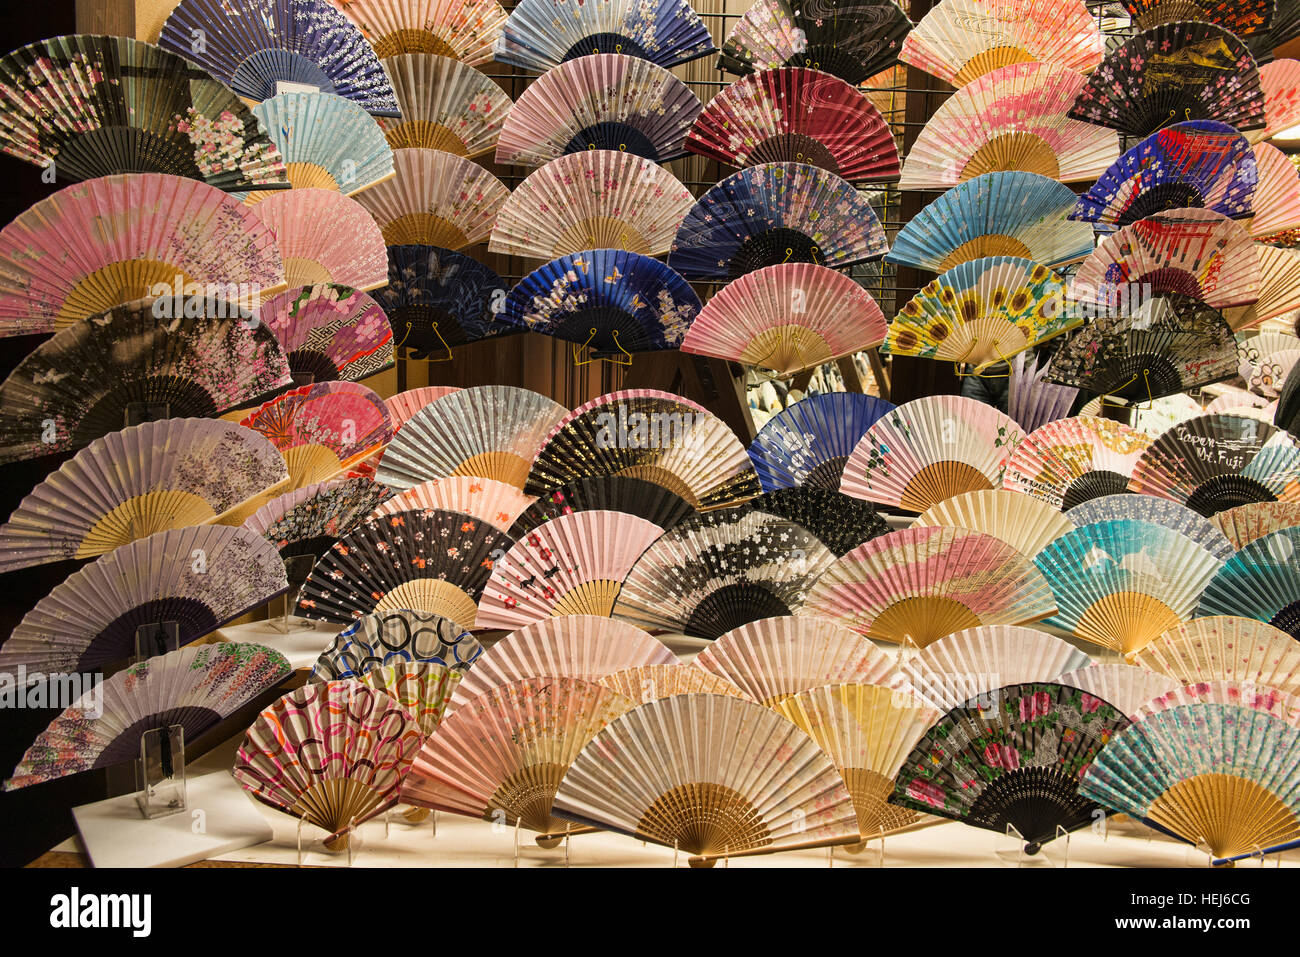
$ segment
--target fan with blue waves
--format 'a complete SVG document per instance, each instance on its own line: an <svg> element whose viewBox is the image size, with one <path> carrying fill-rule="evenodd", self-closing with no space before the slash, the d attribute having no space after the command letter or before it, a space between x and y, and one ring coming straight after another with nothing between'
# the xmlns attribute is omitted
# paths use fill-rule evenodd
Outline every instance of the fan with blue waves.
<svg viewBox="0 0 1300 957"><path fill-rule="evenodd" d="M1204 548L1223 562L1233 555L1234 547L1223 532L1203 516L1182 504L1153 496L1122 493L1094 498L1066 510L1063 514L1077 527L1118 520L1138 520L1166 527L1187 537Z"/></svg>
<svg viewBox="0 0 1300 957"><path fill-rule="evenodd" d="M836 392L807 397L781 411L760 430L749 447L749 455L765 492L802 486L816 487L838 492L844 466L857 443L876 421L896 407L883 399L858 393Z"/></svg>
<svg viewBox="0 0 1300 957"><path fill-rule="evenodd" d="M1224 615L1238 616L1266 622L1300 640L1300 557L1300 528L1284 528L1263 536L1248 544L1226 561L1204 590L1196 610L1197 617Z"/></svg>

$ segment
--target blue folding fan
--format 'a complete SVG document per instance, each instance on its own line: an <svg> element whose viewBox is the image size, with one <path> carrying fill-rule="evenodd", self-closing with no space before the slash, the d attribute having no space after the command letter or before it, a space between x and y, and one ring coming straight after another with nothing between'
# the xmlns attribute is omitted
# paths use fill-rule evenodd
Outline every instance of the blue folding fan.
<svg viewBox="0 0 1300 957"><path fill-rule="evenodd" d="M163 25L158 45L199 64L242 95L261 102L284 91L279 84L294 84L338 95L356 102L372 115L400 116L392 85L374 50L357 26L326 0L181 0Z"/></svg>
<svg viewBox="0 0 1300 957"><path fill-rule="evenodd" d="M640 57L666 68L711 54L717 50L705 25L686 0L522 0L511 13L496 43L494 57L497 61L542 73L564 62L591 53L617 53Z"/></svg>
<svg viewBox="0 0 1300 957"><path fill-rule="evenodd" d="M687 213L678 231L667 263L691 280L735 278L763 267L786 262L810 262L831 267L843 267L884 255L889 247L878 217L863 194L840 177L821 168L802 163L769 163L741 170L709 189Z"/></svg>
<svg viewBox="0 0 1300 957"><path fill-rule="evenodd" d="M969 260L998 255L1020 257L1051 266L1085 258L1094 249L1092 227L1066 219L1078 199L1070 188L1044 175L1019 171L985 173L959 184L928 205L898 233L886 260L940 273Z"/></svg>
<svg viewBox="0 0 1300 957"><path fill-rule="evenodd" d="M508 286L494 271L464 254L436 246L418 245L388 246L389 280L387 287L373 291L373 296L387 314L393 330L394 348L410 348L414 358L447 358L452 347L514 330L498 318L505 305Z"/></svg>
<svg viewBox="0 0 1300 957"><path fill-rule="evenodd" d="M797 402L777 414L757 433L748 451L764 492L803 486L819 487L838 492L844 466L857 443L876 421L896 407L891 403L879 398L858 393L837 392L810 396Z"/></svg>
<svg viewBox="0 0 1300 957"><path fill-rule="evenodd" d="M1234 547L1222 531L1202 515L1180 503L1148 495L1121 493L1094 498L1066 510L1063 515L1078 527L1118 520L1138 520L1162 526L1187 537L1204 548L1221 561L1226 560L1234 554Z"/></svg>
<svg viewBox="0 0 1300 957"><path fill-rule="evenodd" d="M1177 123L1150 135L1122 155L1078 201L1069 218L1096 224L1097 228L1118 228L1167 209L1205 207L1234 219L1252 216L1251 200L1258 179L1256 160L1249 141L1232 127L1209 119Z"/></svg>
<svg viewBox="0 0 1300 957"><path fill-rule="evenodd" d="M1228 560L1206 586L1196 609L1196 617L1231 615L1268 622L1300 641L1300 528L1284 528L1263 536L1245 546Z"/></svg>
<svg viewBox="0 0 1300 957"><path fill-rule="evenodd" d="M677 348L702 304L687 282L672 269L653 258L626 250L596 249L574 253L553 260L523 278L508 294L502 320L589 348L593 357L617 359L632 353Z"/></svg>

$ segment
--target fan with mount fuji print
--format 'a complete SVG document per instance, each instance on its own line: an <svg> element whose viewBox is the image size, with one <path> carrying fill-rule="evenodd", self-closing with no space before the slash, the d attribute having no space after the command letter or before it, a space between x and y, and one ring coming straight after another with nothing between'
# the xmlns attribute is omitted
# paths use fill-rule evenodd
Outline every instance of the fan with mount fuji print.
<svg viewBox="0 0 1300 957"><path fill-rule="evenodd" d="M488 251L534 258L551 259L593 249L618 249L648 255L662 255L670 249L678 228L694 201L689 190L655 162L633 154L609 150L587 150L563 155L529 174L507 197L497 213Z"/></svg>
<svg viewBox="0 0 1300 957"><path fill-rule="evenodd" d="M1096 20L1081 0L943 0L931 7L904 41L898 60L960 88L1001 67L1024 62L1052 63L1080 74L1090 72L1102 60L1105 42Z"/></svg>
<svg viewBox="0 0 1300 957"><path fill-rule="evenodd" d="M1123 662L1110 661L1094 663L1060 675L1054 679L1056 683L1083 691L1112 705L1121 713L1130 719L1153 699L1177 690L1181 685L1171 677L1146 670Z"/></svg>
<svg viewBox="0 0 1300 957"><path fill-rule="evenodd" d="M1297 169L1282 151L1267 143L1258 143L1253 148L1258 178L1253 199L1254 215L1247 226L1253 238L1262 242L1269 242L1272 236L1287 233L1300 227L1300 178L1297 174Z"/></svg>
<svg viewBox="0 0 1300 957"><path fill-rule="evenodd" d="M1065 308L1065 284L1048 266L1015 257L995 256L966 261L948 270L928 284L900 308L891 325L881 353L948 361L971 366L975 375L1079 324L1081 320Z"/></svg>
<svg viewBox="0 0 1300 957"><path fill-rule="evenodd" d="M275 334L287 356L294 381L305 378L310 384L335 380L358 381L380 372L394 365L392 334L387 317L379 304L369 295L345 286L323 284L293 289L267 300L258 311L258 318Z"/></svg>
<svg viewBox="0 0 1300 957"><path fill-rule="evenodd" d="M343 678L362 678L375 667L432 664L465 675L485 651L472 635L454 622L438 615L404 609L395 609L363 616L338 634L321 654L312 669L312 681L332 681Z"/></svg>
<svg viewBox="0 0 1300 957"><path fill-rule="evenodd" d="M146 173L109 176L67 186L26 210L0 231L0 337L55 332L79 320L140 300L185 294L184 306L202 305L203 296L219 296L232 316L285 287L285 271L273 231L259 221L256 214L223 191L199 181L163 174Z"/></svg>
<svg viewBox="0 0 1300 957"><path fill-rule="evenodd" d="M490 235L497 213L509 194L508 188L489 172L466 158L435 150L410 148L393 151L397 177L359 195L359 202L371 215L382 233L383 243L389 246L417 244L459 249L484 241Z"/></svg>
<svg viewBox="0 0 1300 957"><path fill-rule="evenodd" d="M1161 0L1121 0L1121 5L1128 13L1139 30L1146 30L1163 24L1184 21L1195 21L1215 24L1239 37L1252 36L1270 27L1274 13L1273 0Z"/></svg>
<svg viewBox="0 0 1300 957"><path fill-rule="evenodd" d="M914 520L911 527L943 526L981 532L997 537L1027 556L1032 556L1048 543L1073 528L1073 524L1052 505L1028 495L1004 489L996 489L963 493L932 506Z"/></svg>
<svg viewBox="0 0 1300 957"><path fill-rule="evenodd" d="M1122 227L1166 210L1203 207L1230 218L1244 218L1256 214L1252 204L1258 179L1256 159L1246 138L1229 125L1213 121L1200 120L1175 123L1152 134L1124 153L1078 200L1069 218L1095 224L1099 230Z"/></svg>
<svg viewBox="0 0 1300 957"><path fill-rule="evenodd" d="M338 481L317 483L282 495L262 506L243 523L243 527L253 531L275 546L284 557L300 555L320 555L367 517L391 494L390 490L365 478L348 478Z"/></svg>
<svg viewBox="0 0 1300 957"><path fill-rule="evenodd" d="M1053 683L1035 682L1005 686L992 691L996 707L986 708L982 699L954 707L934 725L903 762L891 803L1004 834L1010 826L1026 843L1026 852L1034 853L1062 829L1068 832L1091 825L1104 810L1080 793L1080 777L1129 721L1112 705L1083 691Z"/></svg>
<svg viewBox="0 0 1300 957"><path fill-rule="evenodd" d="M258 433L219 420L188 418L143 423L96 439L34 488L0 530L0 572L61 560L92 558L157 532L207 523L254 496L283 482L288 476L282 459L272 444Z"/></svg>
<svg viewBox="0 0 1300 957"><path fill-rule="evenodd" d="M395 495L380 505L375 511L375 517L415 509L427 509L455 511L483 520L501 531L506 532L523 511L535 502L534 497L525 495L516 487L502 482L471 476L452 476L421 483ZM518 539L518 535L510 534L511 539Z"/></svg>
<svg viewBox="0 0 1300 957"><path fill-rule="evenodd" d="M372 115L399 115L392 87L374 50L351 20L325 0L181 0L162 25L158 45L180 56L194 60L242 96L261 102L279 93L282 84L305 86L353 100Z"/></svg>
<svg viewBox="0 0 1300 957"><path fill-rule="evenodd" d="M538 448L568 414L561 405L537 393L511 386L480 386L455 392L432 402L406 421L383 455L377 474L377 480L396 489L406 489L425 481L456 475L470 475L505 482L536 496L542 492L524 486Z"/></svg>
<svg viewBox="0 0 1300 957"><path fill-rule="evenodd" d="M394 337L394 349L407 348L416 359L450 357L452 347L509 331L513 328L497 320L504 306L509 286L494 271L465 254L435 246L412 244L387 247L389 279L388 286L375 292L375 298L386 312Z"/></svg>
<svg viewBox="0 0 1300 957"><path fill-rule="evenodd" d="M646 520L620 512L593 510L558 517L527 533L493 564L492 573L480 597L476 628L515 630L548 618L575 614L608 617L625 578L642 553L662 534L662 529Z"/></svg>
<svg viewBox="0 0 1300 957"><path fill-rule="evenodd" d="M1222 566L1221 561L1192 539L1172 529L1150 522L1130 519L1099 522L1074 529L1047 546L1033 560L1049 582L1059 611L1047 623L1074 633L1077 638L1129 655L1180 622L1192 618L1200 592Z"/></svg>
<svg viewBox="0 0 1300 957"><path fill-rule="evenodd" d="M884 231L865 195L837 175L805 163L769 163L741 170L710 188L690 209L681 224L667 262L690 280L733 279L766 266L789 262L810 262L836 268L857 264L883 255L889 249Z"/></svg>
<svg viewBox="0 0 1300 957"><path fill-rule="evenodd" d="M1095 180L1119 155L1118 136L1113 132L1066 116L1085 80L1080 74L1051 64L1030 62L1001 67L962 88L944 102L926 123L908 153L899 185L904 190L948 188L986 173L1017 171L1038 174L1064 183Z"/></svg>
<svg viewBox="0 0 1300 957"><path fill-rule="evenodd" d="M839 492L844 466L861 438L877 421L896 407L883 399L858 393L836 392L809 396L791 404L771 418L756 435L748 451L764 492L804 485Z"/></svg>
<svg viewBox="0 0 1300 957"><path fill-rule="evenodd" d="M1088 224L1072 222L1065 217L1075 206L1077 195L1067 186L1034 172L989 172L964 181L933 201L904 225L895 238L885 261L941 273L965 262L991 256L1011 256L1053 265L1081 260L1095 248L1092 231Z"/></svg>
<svg viewBox="0 0 1300 957"><path fill-rule="evenodd" d="M491 525L460 513L447 511L411 510L364 521L320 558L302 590L298 606L303 617L344 623L368 614L396 610L409 610L440 615L468 628L473 625L479 599L495 561L514 543Z"/></svg>
<svg viewBox="0 0 1300 957"><path fill-rule="evenodd" d="M1213 681L1230 681L1270 688L1293 695L1300 691L1300 646L1286 633L1268 624L1252 619L1229 616L1211 616L1186 622L1162 635L1133 656L1133 662L1143 668L1176 679L1181 686Z"/></svg>
<svg viewBox="0 0 1300 957"><path fill-rule="evenodd" d="M791 521L745 507L704 513L681 522L658 538L632 565L610 615L646 628L658 628L712 640L746 623L763 618L790 614L802 605L809 588L835 557L814 535Z"/></svg>
<svg viewBox="0 0 1300 957"><path fill-rule="evenodd" d="M1078 395L1078 389L1048 382L1045 378L1050 366L1050 358L1026 352L1014 356L1010 364L1007 406L1010 417L1029 433L1052 421L1069 416Z"/></svg>
<svg viewBox="0 0 1300 957"><path fill-rule="evenodd" d="M737 76L784 66L805 67L825 71L856 86L896 64L902 42L913 25L898 4L890 0L850 0L844 4L833 0L815 0L795 5L786 0L758 0L732 25L720 54L718 67Z"/></svg>
<svg viewBox="0 0 1300 957"><path fill-rule="evenodd" d="M27 750L4 787L10 791L89 770L114 766L140 758L142 734L180 724L187 743L291 675L291 669L281 653L257 644L220 643L176 650L115 674L60 713Z"/></svg>
<svg viewBox="0 0 1300 957"><path fill-rule="evenodd" d="M1062 512L1094 498L1127 492L1134 465L1152 441L1146 435L1119 422L1094 416L1081 416L1053 420L1025 436L1012 454L1003 482L1004 488L1039 499Z"/></svg>
<svg viewBox="0 0 1300 957"><path fill-rule="evenodd" d="M1300 526L1300 501L1286 502L1255 502L1218 512L1209 521L1227 537L1234 550L1238 550L1266 534L1283 529Z"/></svg>
<svg viewBox="0 0 1300 957"><path fill-rule="evenodd" d="M980 625L1029 623L1051 616L1056 610L1050 587L1028 558L1004 541L986 533L956 528L934 526L906 528L871 540L832 563L810 591L800 614L827 617L875 640L921 647L959 630Z"/></svg>
<svg viewBox="0 0 1300 957"><path fill-rule="evenodd" d="M900 160L890 127L874 104L851 85L829 73L798 67L781 67L746 76L721 90L700 113L684 144L689 151L737 168L772 162L801 162L820 167L855 184L895 182L900 174Z"/></svg>
<svg viewBox="0 0 1300 957"><path fill-rule="evenodd" d="M196 641L230 621L284 593L289 587L284 566L275 548L251 530L222 526L197 526L164 531L137 540L104 555L67 578L25 616L0 649L0 672L12 674L24 669L29 681L58 674L102 671L137 654L137 628L175 621L180 646Z"/></svg>
<svg viewBox="0 0 1300 957"><path fill-rule="evenodd" d="M390 65L392 58L408 54L436 54L454 58L472 67L486 63L492 59L492 47L508 15L495 0L364 0L338 0L337 4L350 19L357 24L380 58Z"/></svg>
<svg viewBox="0 0 1300 957"><path fill-rule="evenodd" d="M1197 617L1231 615L1267 622L1300 641L1300 564L1297 553L1300 543L1300 528L1291 527L1269 533L1244 546L1225 562L1206 586L1196 609Z"/></svg>
<svg viewBox="0 0 1300 957"><path fill-rule="evenodd" d="M1182 504L1152 495L1138 495L1127 493L1105 495L1072 507L1064 514L1073 526L1079 527L1117 520L1137 520L1166 527L1190 539L1222 562L1233 554L1234 547L1217 527L1203 516Z"/></svg>
<svg viewBox="0 0 1300 957"><path fill-rule="evenodd" d="M1139 459L1130 482L1130 491L1158 496L1180 502L1207 517L1234 507L1253 502L1300 500L1300 442L1289 434L1253 418L1227 414L1211 414L1177 423L1164 432Z"/></svg>
<svg viewBox="0 0 1300 957"><path fill-rule="evenodd" d="M523 487L525 492L539 497L576 479L615 475L644 479L675 492L694 508L707 508L738 503L759 493L759 483L743 446L725 423L699 405L680 396L656 390L625 390L603 395L564 415L543 437Z"/></svg>
<svg viewBox="0 0 1300 957"><path fill-rule="evenodd" d="M564 62L586 55L616 53L640 57L666 69L716 52L707 28L686 0L608 0L598 6L575 0L522 0L513 8L495 45L494 58L501 63L543 73Z"/></svg>
<svg viewBox="0 0 1300 957"><path fill-rule="evenodd" d="M618 475L605 475L589 478L580 478L552 490L534 501L530 495L526 497L531 504L521 511L507 528L509 536L518 541L548 522L559 517L587 511L604 511L622 513L648 521L663 531L695 514L695 509L680 496L668 489L647 480Z"/></svg>
<svg viewBox="0 0 1300 957"><path fill-rule="evenodd" d="M255 215L273 231L284 265L285 279L291 288L320 284L344 285L365 292L381 287L387 283L387 264L383 236L364 208L352 199L332 190L303 188L278 192L252 207ZM376 187L360 195L365 196L381 188Z"/></svg>
<svg viewBox="0 0 1300 957"><path fill-rule="evenodd" d="M127 37L72 35L48 39L17 49L0 59L0 90L6 105L6 122L0 134L0 149L21 160L53 171L59 180L74 181L126 173L162 173L196 179L222 190L289 188L283 158L252 112L230 89L182 57Z"/></svg>
<svg viewBox="0 0 1300 957"><path fill-rule="evenodd" d="M991 406L961 396L937 395L914 400L886 413L861 437L845 465L839 489L846 494L919 513L944 500L963 492L1000 488L1010 455L1023 436L1018 424Z"/></svg>
<svg viewBox="0 0 1300 957"><path fill-rule="evenodd" d="M1269 319L1276 318L1300 308L1300 250L1291 249L1256 243L1256 249L1259 274L1258 300L1245 307L1229 309L1225 314L1233 331L1249 329Z"/></svg>
<svg viewBox="0 0 1300 957"><path fill-rule="evenodd" d="M868 291L844 274L812 263L784 263L764 267L739 277L714 295L691 324L680 346L683 352L711 356L765 369L779 376L789 376L882 343L888 327L880 307Z"/></svg>
<svg viewBox="0 0 1300 957"><path fill-rule="evenodd" d="M0 464L79 448L104 435L121 430L134 412L143 409L150 418L210 417L262 397L292 383L287 361L274 335L262 326L252 329L239 318L158 320L148 305L124 306L69 326L41 344L17 366L0 387Z"/></svg>
<svg viewBox="0 0 1300 957"><path fill-rule="evenodd" d="M664 162L686 155L684 140L701 109L700 101L687 85L664 68L639 57L603 53L578 57L560 64L529 85L511 109L497 142L496 161L505 165L541 166L564 155L590 150L609 150L630 153L654 162Z"/></svg>
<svg viewBox="0 0 1300 957"><path fill-rule="evenodd" d="M389 58L384 65L393 83L401 115L401 119L380 119L378 123L393 150L411 148L437 150L465 157L475 157L492 151L512 109L511 100L495 81L463 62L435 54L410 53Z"/></svg>
<svg viewBox="0 0 1300 957"><path fill-rule="evenodd" d="M1265 126L1265 101L1255 60L1244 43L1222 27L1202 22L1177 22L1160 25L1136 34L1111 51L1078 92L1078 98L1068 114L1073 118L1106 127L1131 136L1145 137L1172 122L1188 120L1209 120L1226 124L1242 132Z"/></svg>
<svg viewBox="0 0 1300 957"><path fill-rule="evenodd" d="M867 502L844 495L838 491L810 486L801 486L764 493L750 500L749 504L757 511L783 518L811 532L836 556L843 555L863 543L891 531L889 523Z"/></svg>

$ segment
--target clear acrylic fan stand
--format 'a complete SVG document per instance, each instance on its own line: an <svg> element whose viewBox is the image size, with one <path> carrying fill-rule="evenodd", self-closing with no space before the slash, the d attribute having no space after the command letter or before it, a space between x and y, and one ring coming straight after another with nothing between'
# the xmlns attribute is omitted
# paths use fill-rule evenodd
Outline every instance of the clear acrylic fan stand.
<svg viewBox="0 0 1300 957"><path fill-rule="evenodd" d="M124 409L124 428L128 428L139 424L163 420L170 417L170 404L166 402L129 402Z"/></svg>
<svg viewBox="0 0 1300 957"><path fill-rule="evenodd" d="M184 811L187 805L184 742L184 730L182 725L178 724L150 730L141 735L141 755L136 764L137 793L135 801L145 819L160 818Z"/></svg>
<svg viewBox="0 0 1300 957"><path fill-rule="evenodd" d="M1069 832L1058 825L1055 829L1055 839L1040 845L1029 843L1012 824L1008 824L1004 833L997 835L994 854L1002 866L1039 868L1046 867L1068 867L1069 845Z"/></svg>
<svg viewBox="0 0 1300 957"><path fill-rule="evenodd" d="M353 866L355 856L361 849L364 844L355 817L349 820L348 824L334 835L330 835L317 839L309 837L304 841L304 829L309 827L319 831L323 829L308 822L305 813L298 820L296 837L297 847L297 867L303 867L308 857L314 853L326 855L331 859L330 864L336 866L342 858L342 866L349 867Z"/></svg>
<svg viewBox="0 0 1300 957"><path fill-rule="evenodd" d="M177 650L180 646L180 623L176 621L161 621L138 626L135 635L135 662L139 662Z"/></svg>
<svg viewBox="0 0 1300 957"><path fill-rule="evenodd" d="M869 837L858 843L838 846L834 845L828 846L828 867L835 867L835 854L837 850L855 867L869 867L882 868L884 864L886 831L882 826L876 835Z"/></svg>
<svg viewBox="0 0 1300 957"><path fill-rule="evenodd" d="M411 805L400 805L389 808L384 814L385 839L389 838L393 824L407 831L428 825L431 830L431 836L436 839L438 827L438 811Z"/></svg>
<svg viewBox="0 0 1300 957"><path fill-rule="evenodd" d="M310 620L293 615L292 611L296 604L297 597L303 585L309 577L317 559L314 555L307 554L286 557L284 561L289 587L285 593L272 601L269 606L273 616L266 624L259 627L260 630L284 634L314 630L315 624Z"/></svg>
<svg viewBox="0 0 1300 957"><path fill-rule="evenodd" d="M1280 868L1282 854L1274 852L1269 848L1255 844L1252 851L1234 855L1232 859L1221 859L1216 856L1205 839L1201 838L1192 846L1188 846L1185 857L1188 864L1195 867L1204 866L1214 869L1237 868Z"/></svg>
<svg viewBox="0 0 1300 957"><path fill-rule="evenodd" d="M539 836L535 842L538 848L544 850L552 850L563 844L565 857L564 862L565 869L571 866L570 847L571 825L566 825L563 835L553 835ZM513 832L513 840L514 848L513 867L518 868L521 854L520 829L520 823L517 817Z"/></svg>

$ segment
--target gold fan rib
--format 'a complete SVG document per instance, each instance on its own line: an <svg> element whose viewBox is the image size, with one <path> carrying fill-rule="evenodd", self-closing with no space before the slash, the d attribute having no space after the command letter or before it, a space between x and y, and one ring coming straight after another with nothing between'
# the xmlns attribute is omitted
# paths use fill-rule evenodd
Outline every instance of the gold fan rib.
<svg viewBox="0 0 1300 957"><path fill-rule="evenodd" d="M121 546L161 531L202 524L214 517L215 513L207 501L196 494L180 490L158 490L134 497L120 504L96 521L83 538L75 554L75 558L85 558L109 552Z"/></svg>
<svg viewBox="0 0 1300 957"><path fill-rule="evenodd" d="M1260 784L1234 775L1220 774L1204 774L1178 782L1153 801L1147 815L1150 820L1192 841L1204 841L1217 857L1226 857L1268 847L1300 837L1300 820L1283 801Z"/></svg>
<svg viewBox="0 0 1300 957"><path fill-rule="evenodd" d="M889 606L874 619L870 627L870 637L902 644L909 641L918 647L924 647L937 640L955 632L980 625L981 621L973 611L954 599L937 596L917 596L904 599Z"/></svg>
<svg viewBox="0 0 1300 957"><path fill-rule="evenodd" d="M1060 173L1059 163L1055 153L1047 142L1035 134L1027 132L1015 132L996 135L977 150L963 167L960 179L964 181L986 173L1009 171L1022 171L1036 173L1052 179L1059 179Z"/></svg>
<svg viewBox="0 0 1300 957"><path fill-rule="evenodd" d="M68 293L55 316L55 329L63 328L79 320L108 310L119 305L148 297L153 286L163 283L172 289L179 278L182 287L194 282L193 278L176 266L163 261L147 259L133 259L103 266L78 281Z"/></svg>
<svg viewBox="0 0 1300 957"><path fill-rule="evenodd" d="M565 593L554 606L551 613L553 617L561 617L571 615L587 615L604 618L609 617L621 586L620 581L602 579L585 582Z"/></svg>
<svg viewBox="0 0 1300 957"><path fill-rule="evenodd" d="M452 583L441 579L423 578L404 582L384 595L375 605L373 611L404 610L422 611L443 616L465 627L472 627L477 613L477 605L471 597Z"/></svg>

